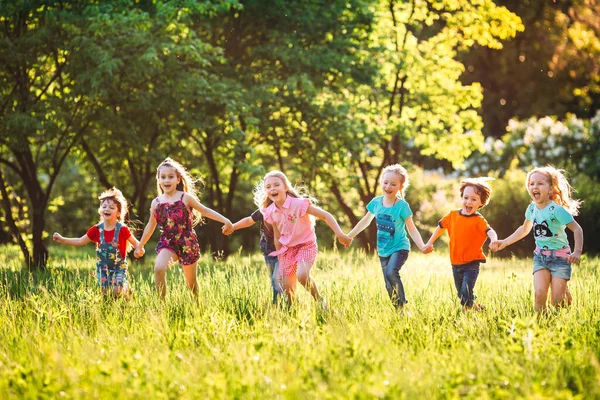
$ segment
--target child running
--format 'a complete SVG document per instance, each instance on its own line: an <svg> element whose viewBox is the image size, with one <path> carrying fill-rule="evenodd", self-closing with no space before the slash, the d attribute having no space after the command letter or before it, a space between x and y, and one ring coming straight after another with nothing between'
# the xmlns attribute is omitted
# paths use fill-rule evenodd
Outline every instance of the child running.
<svg viewBox="0 0 600 400"><path fill-rule="evenodd" d="M224 223L226 230L234 229L231 222L219 213L201 204L196 195L195 181L182 165L168 157L157 167L157 191L159 195L151 204L150 217L135 252L135 256L143 254L143 246L148 242L158 223L161 233L160 238L156 248L157 256L154 269L155 284L161 298L166 297L166 271L170 263L179 261L182 266L187 286L196 297L198 291L197 274L197 265L200 255L200 250L193 227L200 221L202 216Z"/></svg>
<svg viewBox="0 0 600 400"><path fill-rule="evenodd" d="M310 271L315 262L318 251L316 238L312 216L325 220L340 242L346 247L351 243L351 239L343 233L338 224L331 214L312 204L308 198L302 198L283 172L275 170L266 174L262 183L258 185L255 191L255 201L260 208L266 222L273 226L276 251L269 254L271 256L279 256L280 273L283 280L283 287L289 304L295 297L297 280L310 292L314 299L320 302L324 310L327 310L327 305L318 290L317 284L311 276Z"/></svg>
<svg viewBox="0 0 600 400"><path fill-rule="evenodd" d="M434 242L447 230L450 238L450 258L457 295L460 299L463 311L474 309L480 311L486 308L480 304L474 305L474 289L480 270L480 264L487 261L482 249L484 243L489 236L491 242L497 241L497 234L489 225L485 219L478 211L489 203L492 190L488 182L491 178L470 178L460 181L460 192L462 200L462 208L458 210L453 210L441 219L426 246L426 251L432 251Z"/></svg>
<svg viewBox="0 0 600 400"><path fill-rule="evenodd" d="M386 287L390 298L395 307L400 309L408 302L400 275L400 270L408 258L410 247L405 228L407 228L411 237L421 251L425 252L425 246L421 236L412 219L412 212L409 205L404 199L404 194L409 184L408 174L405 168L398 164L384 167L380 180L383 195L374 198L367 206L367 213L347 235L352 239L370 225L373 219L376 218L377 230L377 247Z"/></svg>
<svg viewBox="0 0 600 400"><path fill-rule="evenodd" d="M567 284L571 277L572 271L572 264L578 262L581 256L583 245L583 231L580 225L573 218L578 212L580 201L571 198L573 190L563 172L551 166L535 168L528 172L526 179L526 187L533 202L527 207L523 224L515 230L513 234L503 240L498 240L490 244L490 250L499 251L525 237L533 227L536 246L533 259L533 279L535 295L535 302L534 307L536 312L546 311L549 287L552 293L551 300L552 305L556 307L568 306L570 302ZM571 252L565 230L567 226L574 234L574 251Z"/></svg>
<svg viewBox="0 0 600 400"><path fill-rule="evenodd" d="M137 240L133 235L123 221L128 212L128 204L121 191L113 187L99 195L100 205L98 212L100 216L100 222L88 229L87 233L79 238L66 238L57 233L53 233L53 241L72 246L82 246L91 242L97 243L96 253L97 257L96 272L98 283L104 296L112 295L116 297L123 296L128 298L129 290L127 278L127 263L126 256L128 251L139 244Z"/></svg>
<svg viewBox="0 0 600 400"><path fill-rule="evenodd" d="M230 235L234 231L246 228L251 226L258 222L260 223L260 240L259 242L262 253L271 278L271 284L273 291L273 304L277 303L279 296L283 293L282 282L282 278L279 272L279 261L277 256L270 256L269 254L276 251L276 248L274 242L274 236L273 227L265 222L263 215L259 208L249 216L244 218L233 224L233 231L226 231L224 225L223 230L223 234Z"/></svg>

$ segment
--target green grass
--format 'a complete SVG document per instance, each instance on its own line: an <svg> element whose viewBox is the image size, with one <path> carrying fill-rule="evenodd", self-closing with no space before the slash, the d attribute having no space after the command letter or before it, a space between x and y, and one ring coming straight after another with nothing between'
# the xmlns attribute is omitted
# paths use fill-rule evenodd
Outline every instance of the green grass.
<svg viewBox="0 0 600 400"><path fill-rule="evenodd" d="M476 288L479 301L487 306L486 312L462 314L455 293L447 255L439 253L426 256L412 252L402 272L412 318L395 311L386 295L377 258L356 250L320 253L313 275L329 302L330 313L321 312L304 289L299 289L299 304L287 311L270 305L271 291L261 255L235 255L221 264L204 257L199 264L200 295L196 304L187 291L178 264L168 271L169 294L165 302L158 301L152 281L153 258L130 263L130 279L136 292L132 300L105 301L96 287L93 248L82 249L52 248L48 272L32 275L22 270L15 247L0 247L0 398L309 398L388 398L392 399L459 398L600 398L600 314L599 259L586 259L576 267L570 289L574 298L573 306L538 317L532 311L531 261L491 258L482 268Z"/></svg>

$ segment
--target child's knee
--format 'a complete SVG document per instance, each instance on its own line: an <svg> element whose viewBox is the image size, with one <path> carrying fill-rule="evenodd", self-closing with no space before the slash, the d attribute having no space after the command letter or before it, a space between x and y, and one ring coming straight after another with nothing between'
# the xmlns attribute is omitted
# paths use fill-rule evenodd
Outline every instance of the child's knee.
<svg viewBox="0 0 600 400"><path fill-rule="evenodd" d="M547 299L548 293L548 289L546 288L535 288L534 294L536 299Z"/></svg>
<svg viewBox="0 0 600 400"><path fill-rule="evenodd" d="M154 268L154 273L157 274L162 274L166 273L167 267L167 265L155 265Z"/></svg>
<svg viewBox="0 0 600 400"><path fill-rule="evenodd" d="M310 275L308 271L298 271L296 276L298 281L304 286L307 284L310 278Z"/></svg>

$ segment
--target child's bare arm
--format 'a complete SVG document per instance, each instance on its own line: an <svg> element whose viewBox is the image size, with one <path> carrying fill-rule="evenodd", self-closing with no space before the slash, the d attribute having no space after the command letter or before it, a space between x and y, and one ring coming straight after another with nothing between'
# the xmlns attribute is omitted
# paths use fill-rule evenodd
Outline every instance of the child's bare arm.
<svg viewBox="0 0 600 400"><path fill-rule="evenodd" d="M368 211L367 212L363 218L356 224L348 234L349 238L353 238L356 236L370 225L375 216L375 215Z"/></svg>
<svg viewBox="0 0 600 400"><path fill-rule="evenodd" d="M312 205L308 206L307 213L316 217L324 220L333 231L340 242L342 244L345 246L349 246L352 241L352 239L342 231L339 225L333 216L328 212L324 210L319 207Z"/></svg>
<svg viewBox="0 0 600 400"><path fill-rule="evenodd" d="M55 232L53 235L53 240L56 242L72 246L82 246L91 242L91 241L87 235L87 234L79 238L66 238Z"/></svg>
<svg viewBox="0 0 600 400"><path fill-rule="evenodd" d="M150 216L147 224L146 225L141 238L137 246L136 245L136 250L141 248L145 245L152 235L156 227L157 223L155 216L154 217L156 206L156 200L154 200L151 205Z"/></svg>
<svg viewBox="0 0 600 400"><path fill-rule="evenodd" d="M184 195L184 200L185 204L195 209L208 218L222 223L226 226L225 231L229 231L233 229L233 225L230 220L221 214L214 210L205 206L192 196L186 193Z"/></svg>
<svg viewBox="0 0 600 400"><path fill-rule="evenodd" d="M420 233L416 227L412 218L413 217L409 217L405 219L405 223L409 234L415 243L421 251L425 251L425 245L423 241Z"/></svg>
<svg viewBox="0 0 600 400"><path fill-rule="evenodd" d="M433 249L433 243L447 230L438 225L432 234L432 235L429 240L425 245L426 249L432 251Z"/></svg>
<svg viewBox="0 0 600 400"><path fill-rule="evenodd" d="M573 231L574 235L574 247L573 251L569 257L568 260L569 263L577 263L580 259L583 247L583 231L580 225L575 221L573 221L566 226Z"/></svg>
<svg viewBox="0 0 600 400"><path fill-rule="evenodd" d="M508 237L502 240L496 240L491 242L489 246L491 251L495 252L501 250L519 240L523 239L531 231L532 227L532 222L526 219L523 224L519 227Z"/></svg>

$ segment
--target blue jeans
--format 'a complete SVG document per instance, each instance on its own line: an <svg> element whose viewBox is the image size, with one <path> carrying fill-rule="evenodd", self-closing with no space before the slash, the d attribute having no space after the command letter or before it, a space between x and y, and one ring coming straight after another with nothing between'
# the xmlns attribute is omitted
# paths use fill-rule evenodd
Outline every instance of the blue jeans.
<svg viewBox="0 0 600 400"><path fill-rule="evenodd" d="M409 250L399 250L386 257L380 256L380 261L387 291L392 302L397 307L401 307L407 302L403 285L400 276L400 270L407 260L409 254Z"/></svg>
<svg viewBox="0 0 600 400"><path fill-rule="evenodd" d="M282 277L279 272L279 264L278 257L274 257L266 255L264 255L265 262L269 272L271 279L271 283L273 291L273 304L276 304L279 296L283 293Z"/></svg>
<svg viewBox="0 0 600 400"><path fill-rule="evenodd" d="M480 269L480 261L475 261L470 263L458 266L452 265L454 281L458 296L461 300L461 306L473 307L474 303L474 287L478 277Z"/></svg>

